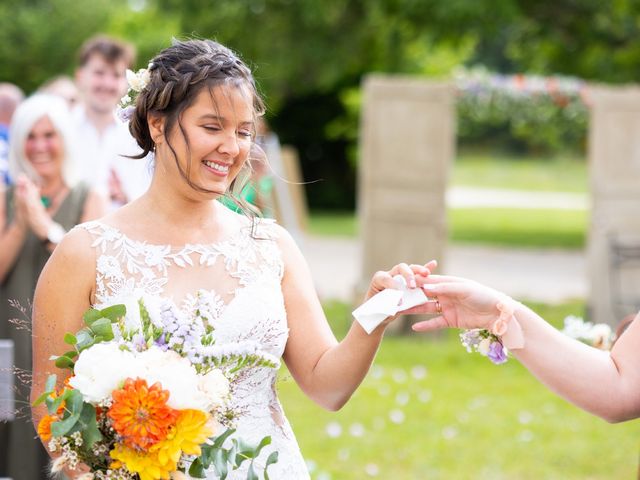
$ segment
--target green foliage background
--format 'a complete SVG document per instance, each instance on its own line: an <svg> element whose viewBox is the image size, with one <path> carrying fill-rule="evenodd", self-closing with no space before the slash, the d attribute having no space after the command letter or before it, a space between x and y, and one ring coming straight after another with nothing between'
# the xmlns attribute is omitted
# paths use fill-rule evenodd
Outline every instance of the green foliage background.
<svg viewBox="0 0 640 480"><path fill-rule="evenodd" d="M153 54L170 43L172 37L213 37L235 49L252 65L270 107L268 118L283 142L297 146L306 180L324 179L307 188L312 207L348 208L354 205L357 125L357 89L363 76L371 72L399 73L437 78L446 76L456 64L481 65L503 73L519 72L574 75L597 82L635 82L640 55L640 0L547 0L536 2L522 0L348 0L0 0L0 80L15 82L29 92L50 77L60 73L73 73L76 51L84 39L97 32L107 32L132 41L139 50L139 66L144 66Z"/></svg>

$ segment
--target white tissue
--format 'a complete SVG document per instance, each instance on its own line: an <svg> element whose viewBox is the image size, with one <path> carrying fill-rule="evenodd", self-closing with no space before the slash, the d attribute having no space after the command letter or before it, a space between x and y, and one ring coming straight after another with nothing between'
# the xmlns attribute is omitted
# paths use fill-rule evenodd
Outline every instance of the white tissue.
<svg viewBox="0 0 640 480"><path fill-rule="evenodd" d="M401 275L397 275L392 278L396 285L396 289L386 289L373 296L366 302L351 313L369 335L382 321L388 317L394 315L399 312L427 302L429 300L421 288L407 288L405 279Z"/></svg>

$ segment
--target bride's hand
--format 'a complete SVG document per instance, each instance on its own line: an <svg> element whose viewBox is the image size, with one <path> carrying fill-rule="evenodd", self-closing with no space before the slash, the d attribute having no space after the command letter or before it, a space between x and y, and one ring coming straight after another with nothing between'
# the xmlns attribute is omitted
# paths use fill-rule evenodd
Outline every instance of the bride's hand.
<svg viewBox="0 0 640 480"><path fill-rule="evenodd" d="M422 313L437 314L438 316L429 320L417 323L412 326L413 330L421 332L445 328L489 328L498 317L499 312L496 305L506 297L499 292L474 281L457 277L433 275L427 278L423 287L425 294L433 300L403 313Z"/></svg>
<svg viewBox="0 0 640 480"><path fill-rule="evenodd" d="M437 266L437 262L433 260L424 265L421 265L401 263L396 265L391 269L387 271L379 271L374 274L364 300L366 301L383 290L390 288L397 288L393 280L394 276L399 275L403 276L409 288L422 288L427 278Z"/></svg>

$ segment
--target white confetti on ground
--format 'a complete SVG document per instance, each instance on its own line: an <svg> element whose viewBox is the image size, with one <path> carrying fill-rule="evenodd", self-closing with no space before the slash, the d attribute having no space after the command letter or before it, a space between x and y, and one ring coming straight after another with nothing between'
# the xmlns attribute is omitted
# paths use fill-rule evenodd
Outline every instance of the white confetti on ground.
<svg viewBox="0 0 640 480"><path fill-rule="evenodd" d="M427 403L431 400L432 396L432 392L428 390L423 390L419 392L418 396L418 400L422 403Z"/></svg>
<svg viewBox="0 0 640 480"><path fill-rule="evenodd" d="M363 425L359 423L353 423L349 428L349 432L351 436L356 437L361 437L365 434L365 429Z"/></svg>
<svg viewBox="0 0 640 480"><path fill-rule="evenodd" d="M341 436L342 434L342 426L337 422L331 422L326 425L325 431L330 438L337 438Z"/></svg>
<svg viewBox="0 0 640 480"><path fill-rule="evenodd" d="M396 403L401 406L404 406L408 404L410 399L410 396L408 392L402 391L403 392L399 392L396 396Z"/></svg>
<svg viewBox="0 0 640 480"><path fill-rule="evenodd" d="M519 423L525 425L531 423L532 419L534 418L532 413L527 411L521 411L518 415L518 419Z"/></svg>
<svg viewBox="0 0 640 480"><path fill-rule="evenodd" d="M519 433L518 438L517 436L518 441L525 443L531 442L534 438L534 433L528 430L523 430L523 431Z"/></svg>
<svg viewBox="0 0 640 480"><path fill-rule="evenodd" d="M398 409L394 409L389 412L389 418L392 422L396 424L400 424L404 422L406 417L403 411Z"/></svg>
<svg viewBox="0 0 640 480"><path fill-rule="evenodd" d="M375 464L374 463L370 463L365 466L365 473L370 476L374 477L379 475L380 471L379 467Z"/></svg>
<svg viewBox="0 0 640 480"><path fill-rule="evenodd" d="M408 377L407 373L404 370L400 369L396 369L395 371L394 369L392 376L393 380L397 383L403 383L407 381Z"/></svg>
<svg viewBox="0 0 640 480"><path fill-rule="evenodd" d="M458 435L458 430L456 427L452 426L448 426L444 428L443 427L442 434L443 438L447 440L450 440L454 438Z"/></svg>
<svg viewBox="0 0 640 480"><path fill-rule="evenodd" d="M411 370L411 375L414 379L419 380L424 379L427 375L427 368L421 365L415 365Z"/></svg>

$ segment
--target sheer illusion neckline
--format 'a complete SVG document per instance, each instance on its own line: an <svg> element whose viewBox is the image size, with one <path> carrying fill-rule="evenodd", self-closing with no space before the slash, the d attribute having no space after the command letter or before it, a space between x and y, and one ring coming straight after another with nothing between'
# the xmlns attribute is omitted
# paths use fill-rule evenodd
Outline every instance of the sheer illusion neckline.
<svg viewBox="0 0 640 480"><path fill-rule="evenodd" d="M251 236L252 228L251 224L246 225L242 225L229 234L218 240L206 242L187 242L177 245L166 243L159 243L143 239L133 237L126 233L120 228L99 220L95 220L87 223L100 227L109 240L113 241L118 240L125 240L139 248L143 249L147 248L156 249L160 249L168 253L174 254L178 254L186 250L190 251L208 249L216 249L223 245L227 245L236 243L245 236Z"/></svg>

